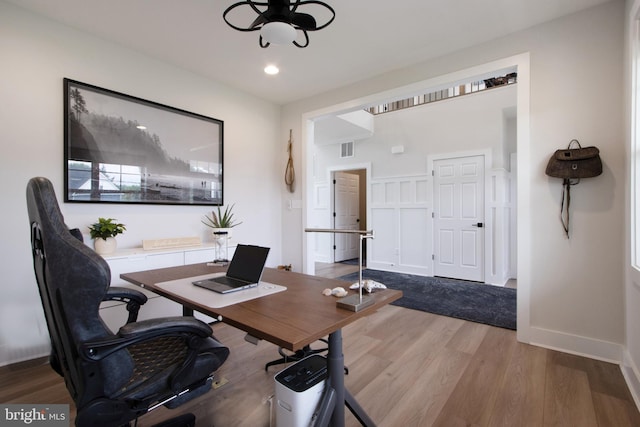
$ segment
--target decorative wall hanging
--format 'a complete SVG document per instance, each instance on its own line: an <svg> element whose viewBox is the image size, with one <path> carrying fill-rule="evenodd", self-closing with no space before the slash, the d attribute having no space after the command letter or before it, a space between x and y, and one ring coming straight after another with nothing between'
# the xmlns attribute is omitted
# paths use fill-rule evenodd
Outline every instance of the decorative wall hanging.
<svg viewBox="0 0 640 427"><path fill-rule="evenodd" d="M578 140L574 139L570 141L567 149L556 150L549 160L546 169L546 174L549 176L563 179L563 184L560 217L567 238L569 238L569 222L570 190L571 186L579 184L581 178L586 178L598 176L602 173L602 163L599 153L599 149L594 146L582 148ZM575 143L576 148L571 148Z"/></svg>
<svg viewBox="0 0 640 427"><path fill-rule="evenodd" d="M295 191L295 172L293 163L292 150L292 141L293 143L292 135L292 131L290 128L290 135L288 143L288 159L286 168L285 173L285 183L287 186L289 192L292 193Z"/></svg>
<svg viewBox="0 0 640 427"><path fill-rule="evenodd" d="M125 203L191 205L223 205L223 121L64 78L64 102L65 202L90 203Z"/></svg>

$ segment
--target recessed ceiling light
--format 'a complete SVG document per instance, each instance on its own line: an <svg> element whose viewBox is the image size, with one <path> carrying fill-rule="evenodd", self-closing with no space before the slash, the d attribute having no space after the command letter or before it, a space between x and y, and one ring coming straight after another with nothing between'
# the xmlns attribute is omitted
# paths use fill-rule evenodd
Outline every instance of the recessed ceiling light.
<svg viewBox="0 0 640 427"><path fill-rule="evenodd" d="M277 66L273 65L269 65L264 68L264 72L267 74L271 75L275 75L279 73L279 69Z"/></svg>

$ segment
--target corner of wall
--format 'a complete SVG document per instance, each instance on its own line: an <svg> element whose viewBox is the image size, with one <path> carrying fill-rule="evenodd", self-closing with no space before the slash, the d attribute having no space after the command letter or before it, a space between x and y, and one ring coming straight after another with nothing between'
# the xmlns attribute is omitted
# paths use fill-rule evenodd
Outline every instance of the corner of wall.
<svg viewBox="0 0 640 427"><path fill-rule="evenodd" d="M640 408L640 375L637 367L631 358L626 348L623 352L623 360L621 364L621 370L626 382L629 389L635 402L637 407Z"/></svg>

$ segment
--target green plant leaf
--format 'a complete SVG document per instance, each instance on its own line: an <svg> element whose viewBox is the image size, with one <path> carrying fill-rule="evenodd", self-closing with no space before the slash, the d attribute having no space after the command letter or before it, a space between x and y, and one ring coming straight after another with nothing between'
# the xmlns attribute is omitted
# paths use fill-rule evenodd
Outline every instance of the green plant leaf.
<svg viewBox="0 0 640 427"><path fill-rule="evenodd" d="M119 234L123 233L126 229L125 225L120 223L115 222L118 220L111 218L104 218L100 217L97 222L89 226L90 235L92 239L101 238L105 240L110 237L114 237Z"/></svg>
<svg viewBox="0 0 640 427"><path fill-rule="evenodd" d="M236 222L234 219L234 213L232 212L235 204L225 207L224 212L220 206L217 207L217 211L215 210L212 211L211 216L205 215L205 219L200 221L205 225L211 228L231 228L242 223L243 222Z"/></svg>

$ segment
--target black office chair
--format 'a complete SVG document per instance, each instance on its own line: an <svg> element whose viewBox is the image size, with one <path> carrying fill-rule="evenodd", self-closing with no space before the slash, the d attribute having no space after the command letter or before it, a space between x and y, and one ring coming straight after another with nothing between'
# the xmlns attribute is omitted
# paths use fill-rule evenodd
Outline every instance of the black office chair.
<svg viewBox="0 0 640 427"><path fill-rule="evenodd" d="M161 405L174 408L210 390L213 380L213 374L227 359L230 350L214 339L210 326L191 317L169 317L136 322L137 308L146 301L145 295L124 288L110 289L110 271L107 262L72 234L64 223L51 182L45 178L32 178L27 185L27 202L34 269L52 345L52 367L61 373L77 409L76 426L123 426ZM110 331L99 316L99 305L106 298L121 299L131 306L128 322L115 334ZM192 415L178 417L183 424L193 426L195 421ZM175 419L163 425L177 425Z"/></svg>

